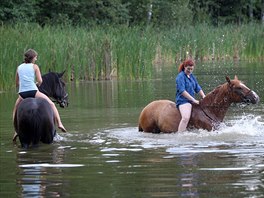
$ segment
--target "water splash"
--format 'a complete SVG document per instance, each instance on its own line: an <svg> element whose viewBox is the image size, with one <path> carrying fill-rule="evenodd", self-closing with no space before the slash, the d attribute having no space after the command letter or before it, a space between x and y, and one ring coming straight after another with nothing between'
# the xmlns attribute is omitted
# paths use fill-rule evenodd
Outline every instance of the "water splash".
<svg viewBox="0 0 264 198"><path fill-rule="evenodd" d="M234 119L221 125L219 129L215 131L209 132L205 130L197 129L188 132L178 133L165 134L163 133L157 134L138 132L137 127L133 127L119 128L109 129L105 130L98 135L99 133L96 134L96 138L98 142L99 142L110 137L111 138L116 140L122 144L139 145L145 148L161 147L165 147L179 145L211 145L235 144L240 143L238 144L244 143L243 144L255 142L261 142L264 137L264 123L261 118L261 116L247 115Z"/></svg>

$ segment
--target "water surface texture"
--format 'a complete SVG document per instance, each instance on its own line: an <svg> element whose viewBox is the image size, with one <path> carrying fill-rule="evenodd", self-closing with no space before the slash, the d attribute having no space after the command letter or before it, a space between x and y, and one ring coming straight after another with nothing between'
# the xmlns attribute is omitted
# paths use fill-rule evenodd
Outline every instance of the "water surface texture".
<svg viewBox="0 0 264 198"><path fill-rule="evenodd" d="M174 100L176 67L170 66L155 68L155 76L151 80L123 81L107 81L67 84L70 101L69 107L65 109L58 108L65 126L69 132L65 134L60 132L53 144L49 145L42 144L36 148L26 150L21 148L19 144L13 145L11 139L13 134L12 117L12 109L17 96L14 90L0 93L0 197L129 197L264 197L264 151L263 84L264 73L263 66L259 64L238 62L239 63L198 63L195 73L201 85L206 93L224 82L226 74L233 78L235 74L240 79L260 96L260 103L256 105L232 105L229 110L222 125L217 131L209 132L202 130L194 130L182 133L162 134L154 134L138 132L137 121L142 108L150 102L157 99L167 99Z"/></svg>

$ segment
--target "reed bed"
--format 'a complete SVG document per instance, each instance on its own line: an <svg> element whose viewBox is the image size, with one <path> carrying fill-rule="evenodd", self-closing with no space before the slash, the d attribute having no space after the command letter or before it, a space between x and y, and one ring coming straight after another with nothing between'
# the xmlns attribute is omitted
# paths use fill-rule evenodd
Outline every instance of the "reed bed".
<svg viewBox="0 0 264 198"><path fill-rule="evenodd" d="M39 54L37 63L40 67L43 74L50 70L55 71L61 71L66 70L66 80L80 81L81 80L98 80L118 78L131 80L136 79L151 78L155 65L175 64L189 56L201 61L224 60L238 60L255 61L264 60L264 26L260 24L251 24L239 26L226 26L217 28L205 25L201 25L185 27L175 27L168 29L160 29L149 27L127 27L123 26L115 27L98 27L90 29L89 28L66 26L46 26L43 28L36 24L19 24L11 26L5 25L0 26L0 90L5 90L15 86L14 80L16 68L23 60L23 54L26 49L31 48L35 49Z"/></svg>

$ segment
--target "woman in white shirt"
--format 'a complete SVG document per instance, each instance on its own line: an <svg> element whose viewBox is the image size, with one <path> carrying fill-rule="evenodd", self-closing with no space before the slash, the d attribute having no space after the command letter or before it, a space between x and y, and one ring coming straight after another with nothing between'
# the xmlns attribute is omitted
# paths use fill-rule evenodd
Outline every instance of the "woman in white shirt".
<svg viewBox="0 0 264 198"><path fill-rule="evenodd" d="M37 83L39 86L42 82L42 80L41 73L39 67L35 63L36 60L38 55L36 51L32 49L30 49L25 52L24 57L24 63L23 63L17 67L16 76L16 86L19 87L19 95L17 100L16 101L15 106L13 112L13 120L17 108L20 102L24 99L28 97L44 98L45 99L50 103L52 109L53 109L58 128L62 130L63 132L67 132L61 121L59 113L55 105L50 99L50 98L38 90ZM16 135L15 133L14 138ZM36 78L36 83L35 81Z"/></svg>

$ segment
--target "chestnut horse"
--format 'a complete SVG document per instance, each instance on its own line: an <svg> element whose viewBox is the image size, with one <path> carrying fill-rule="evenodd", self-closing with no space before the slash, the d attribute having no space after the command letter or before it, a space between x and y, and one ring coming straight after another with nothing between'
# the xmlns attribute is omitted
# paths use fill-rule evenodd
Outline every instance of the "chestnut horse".
<svg viewBox="0 0 264 198"><path fill-rule="evenodd" d="M259 96L240 81L238 79L236 75L232 81L229 77L226 77L227 82L215 88L214 90L207 94L205 98L200 101L199 105L193 103L193 106L190 120L187 127L189 128L205 129L209 131L216 129L223 120L229 107L233 103L243 103L241 102L256 104L259 100ZM177 132L179 123L181 119L180 113L176 106L175 102L167 100L158 100L152 102L145 107L142 111L139 118L139 123L138 127L139 131L149 132L156 133L162 132L166 133Z"/></svg>

